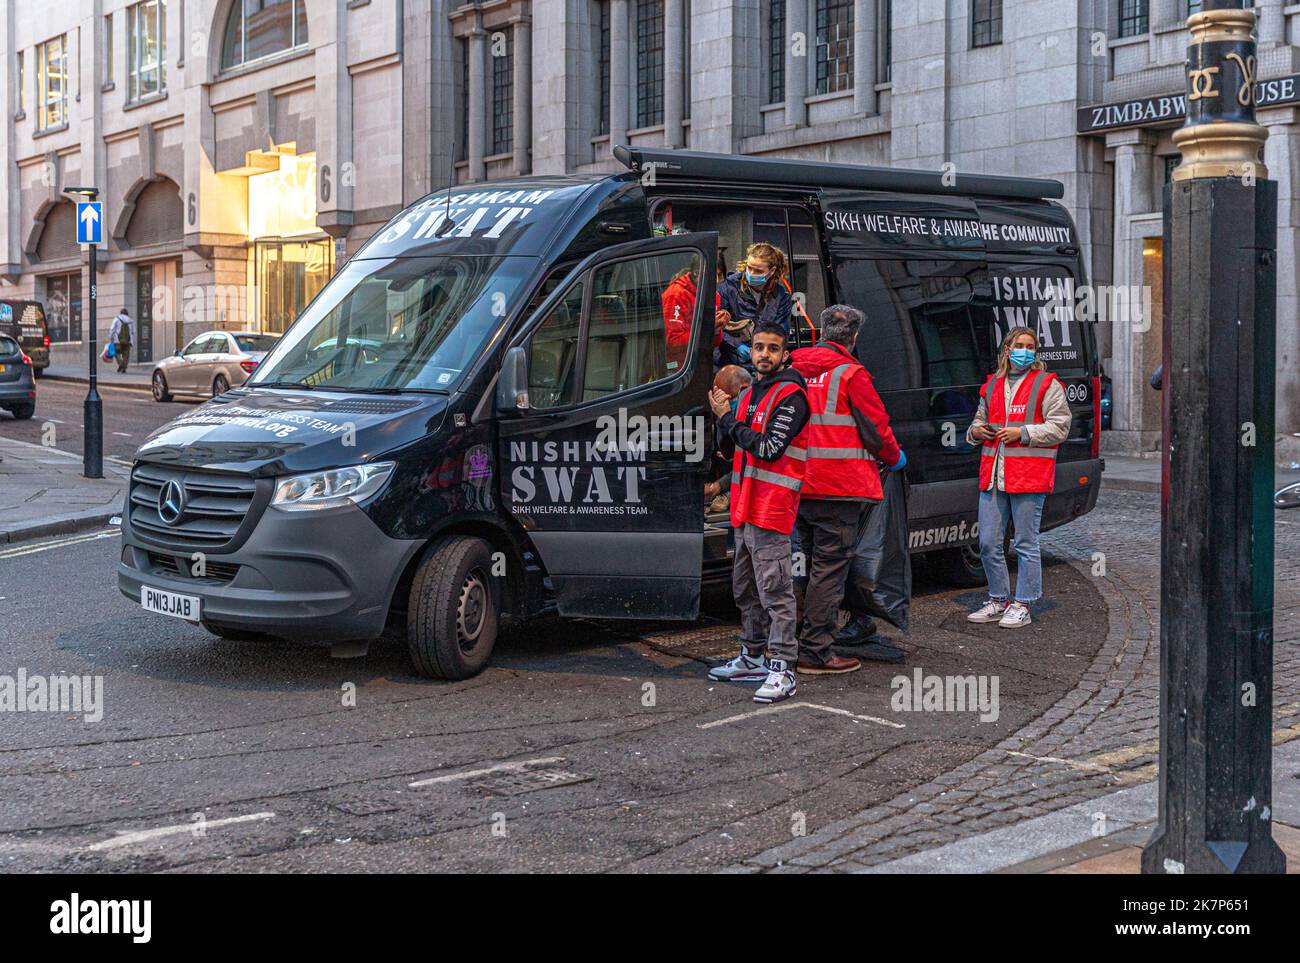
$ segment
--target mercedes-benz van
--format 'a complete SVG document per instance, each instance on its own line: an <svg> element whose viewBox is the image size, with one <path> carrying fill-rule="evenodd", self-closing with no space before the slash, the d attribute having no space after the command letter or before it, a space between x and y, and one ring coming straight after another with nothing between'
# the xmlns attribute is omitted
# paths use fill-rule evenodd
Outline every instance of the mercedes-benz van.
<svg viewBox="0 0 1300 963"><path fill-rule="evenodd" d="M274 635L326 642L375 638L391 618L404 618L412 663L429 677L463 678L478 672L490 657L500 621L556 611L562 616L689 621L698 615L702 582L729 577L728 518L708 512L703 488L715 470L710 408L716 276L754 241L770 241L788 252L799 311L793 337L808 344L820 309L840 301L867 312L857 351L872 372L908 458L912 550L930 553L959 584L977 580L977 452L962 440L1001 337L1014 323L1038 327L1044 357L1066 385L1075 417L1042 522L1049 529L1091 510L1099 490L1097 363L1092 328L1073 311L1076 288L1086 282L1077 236L1056 182L992 176L957 175L618 147L626 173L598 177L538 176L437 192L402 211L360 248L301 314L247 382L154 431L137 452L124 511L119 588L149 611L197 621L221 636Z"/></svg>

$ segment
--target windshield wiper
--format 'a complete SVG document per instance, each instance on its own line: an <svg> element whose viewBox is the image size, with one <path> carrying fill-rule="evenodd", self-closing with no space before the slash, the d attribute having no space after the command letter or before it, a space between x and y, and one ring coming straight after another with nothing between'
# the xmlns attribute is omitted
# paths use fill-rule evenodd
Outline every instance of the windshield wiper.
<svg viewBox="0 0 1300 963"><path fill-rule="evenodd" d="M349 393L378 394L426 393L439 394L448 394L447 390L421 387L400 388L396 387L352 387L348 388L337 388L332 390Z"/></svg>
<svg viewBox="0 0 1300 963"><path fill-rule="evenodd" d="M316 386L306 383L287 381L272 381L270 382L249 384L248 387L253 388L282 388L308 391L312 390L316 390Z"/></svg>

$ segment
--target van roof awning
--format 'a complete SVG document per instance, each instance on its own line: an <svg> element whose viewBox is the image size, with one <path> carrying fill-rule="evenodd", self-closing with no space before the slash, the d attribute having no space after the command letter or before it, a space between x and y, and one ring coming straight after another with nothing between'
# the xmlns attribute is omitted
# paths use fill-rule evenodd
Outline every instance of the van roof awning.
<svg viewBox="0 0 1300 963"><path fill-rule="evenodd" d="M1054 180L975 174L956 174L950 185L944 183L944 173L938 172L851 165L619 145L613 148L614 156L632 171L641 172L653 167L658 175L674 178L750 183L757 182L809 187L891 191L932 194L973 195L1026 199L1061 199L1064 195L1063 184Z"/></svg>

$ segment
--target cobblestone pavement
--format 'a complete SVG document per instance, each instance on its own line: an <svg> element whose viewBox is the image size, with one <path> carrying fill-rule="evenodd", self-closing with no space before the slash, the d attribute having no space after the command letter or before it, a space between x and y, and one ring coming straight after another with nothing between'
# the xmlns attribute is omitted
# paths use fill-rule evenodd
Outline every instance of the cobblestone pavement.
<svg viewBox="0 0 1300 963"><path fill-rule="evenodd" d="M740 872L854 871L1028 819L1155 778L1158 758L1159 608L1159 495L1115 490L1103 492L1097 510L1072 524L1044 535L1044 557L1065 560L1094 579L1109 609L1109 635L1077 687L1037 720L952 771L895 798L751 858L733 869ZM1300 737L1300 518L1278 512L1276 533L1275 664L1275 744Z"/></svg>

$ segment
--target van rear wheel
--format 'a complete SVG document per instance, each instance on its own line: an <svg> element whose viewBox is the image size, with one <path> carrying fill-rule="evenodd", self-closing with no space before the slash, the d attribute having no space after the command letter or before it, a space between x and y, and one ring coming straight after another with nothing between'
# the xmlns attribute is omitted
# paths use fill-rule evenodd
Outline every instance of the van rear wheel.
<svg viewBox="0 0 1300 963"><path fill-rule="evenodd" d="M479 673L490 657L498 634L499 620L498 594L491 574L492 554L489 544L479 538L455 536L434 544L413 578L408 607L407 632L408 649L415 671L425 677L452 680L467 679Z"/></svg>
<svg viewBox="0 0 1300 963"><path fill-rule="evenodd" d="M959 588L973 588L987 585L987 579L983 568L978 545L969 545L934 552L929 555L930 568L935 577L949 586Z"/></svg>

